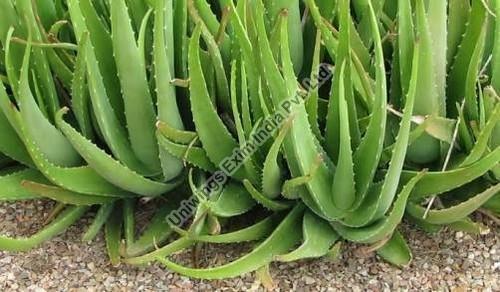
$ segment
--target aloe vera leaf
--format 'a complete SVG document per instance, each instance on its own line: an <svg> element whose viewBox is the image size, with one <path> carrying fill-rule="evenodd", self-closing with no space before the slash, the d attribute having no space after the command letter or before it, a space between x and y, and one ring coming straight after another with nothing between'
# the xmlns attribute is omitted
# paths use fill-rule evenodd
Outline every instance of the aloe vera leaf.
<svg viewBox="0 0 500 292"><path fill-rule="evenodd" d="M289 166L293 176L303 176L317 160L319 154L316 148L316 141L308 123L307 113L303 104L300 96L297 96L297 84L291 61L288 45L288 36L286 33L283 37L281 52L286 82L281 75L272 55L267 38L263 37L259 38L258 42L259 48L262 54L261 58L265 76L272 95L272 100L276 107L282 107L282 104L288 102L290 106L290 111L294 116L294 121L290 131L290 135L287 135L284 146ZM336 209L331 199L329 183L331 176L327 167L321 162L316 174L307 185L311 193L305 192L301 192L301 197L304 202L320 214L329 218L340 216L342 212ZM258 0L256 7L256 22L259 35L266 35L264 20L262 3Z"/></svg>
<svg viewBox="0 0 500 292"><path fill-rule="evenodd" d="M26 48L20 79L18 96L19 100L20 115L23 120L24 128L24 132L35 140L40 149L50 161L61 166L74 166L80 163L81 159L77 152L72 148L68 141L43 115L36 103L29 87L28 68L30 62L31 46L28 44Z"/></svg>
<svg viewBox="0 0 500 292"><path fill-rule="evenodd" d="M276 227L278 219L278 215L272 215L250 226L236 231L214 235L205 235L195 236L194 239L199 242L218 243L236 243L243 242L260 240L271 234Z"/></svg>
<svg viewBox="0 0 500 292"><path fill-rule="evenodd" d="M381 218L387 211L390 207L396 194L400 178L401 171L403 167L407 146L410 134L412 112L417 90L417 83L419 68L420 47L418 43L415 47L412 71L412 75L408 95L406 99L404 112L399 131L396 140L388 170L385 179L380 187L379 193L366 198L361 204L359 208L354 211L349 213L343 221L348 226L362 226L375 219ZM377 191L378 187L374 187L371 191Z"/></svg>
<svg viewBox="0 0 500 292"><path fill-rule="evenodd" d="M203 20L212 35L216 36L219 31L220 25L219 21L216 16L212 11L209 3L205 0L188 0L188 7L194 4L194 6ZM229 64L231 53L231 42L229 37L226 32L223 32L222 43L221 41L220 47L221 53L225 64Z"/></svg>
<svg viewBox="0 0 500 292"><path fill-rule="evenodd" d="M500 97L498 95L492 87L486 87L484 90L484 102L485 112L486 118L489 118L494 110L495 106L495 104L497 104ZM497 124L494 130L489 143L490 147L493 148L500 146L500 124Z"/></svg>
<svg viewBox="0 0 500 292"><path fill-rule="evenodd" d="M419 97L415 100L414 115L443 115L440 110L443 103L439 101L444 98L439 96L436 82L435 69L436 64L433 51L433 46L432 37L430 29L430 24L426 16L423 0L417 0L416 13L417 19L416 23L417 35L420 45L419 70L418 84L417 85ZM437 160L440 154L440 142L432 138L427 135L424 135L412 143L408 150L408 157L412 162L425 164Z"/></svg>
<svg viewBox="0 0 500 292"><path fill-rule="evenodd" d="M300 7L300 0L279 0L277 1L266 1L264 2L270 26L274 25L283 10L287 10L287 30L289 43L289 47L292 49L291 52L292 63L294 64L294 70L296 74L299 74L302 68L303 62L304 48Z"/></svg>
<svg viewBox="0 0 500 292"><path fill-rule="evenodd" d="M167 123L158 120L157 125L157 129L164 137L173 142L186 145L191 144L193 141L198 139L197 133L192 131L182 130L177 129L171 126ZM199 146L200 144L199 142L194 144L195 146Z"/></svg>
<svg viewBox="0 0 500 292"><path fill-rule="evenodd" d="M37 3L36 10L37 13L40 18L40 20L45 28L46 29L47 29L57 20L55 4L53 0L42 0Z"/></svg>
<svg viewBox="0 0 500 292"><path fill-rule="evenodd" d="M279 55L281 36L281 28L283 24L284 19L287 18L287 11L280 11L280 12L277 16L277 18L273 21L272 25L269 29L270 33L269 40L272 52L275 59L279 62L280 55Z"/></svg>
<svg viewBox="0 0 500 292"><path fill-rule="evenodd" d="M474 146L465 160L461 163L459 167L467 166L479 160L484 154L488 147L488 143L495 128L500 120L500 102L495 107L490 117L485 125L481 131L478 137Z"/></svg>
<svg viewBox="0 0 500 292"><path fill-rule="evenodd" d="M328 142L325 147L330 157L337 162L340 156L340 149L341 145L340 132L341 127L340 116L340 95L342 94L346 100L349 99L347 90L351 90L349 85L345 85L346 90L344 92L340 92L339 88L342 78L343 86L347 83L346 80L350 78L344 78L344 71L350 72L350 65L349 61L350 57L350 42L349 38L350 30L347 20L349 14L348 3L344 0L342 0L339 5L341 10L340 14L341 34L339 41L339 43L335 57L336 67L331 93L326 120L325 138ZM343 67L348 69L341 70L342 65ZM347 72L345 76L349 76Z"/></svg>
<svg viewBox="0 0 500 292"><path fill-rule="evenodd" d="M197 167L206 171L212 172L216 170L216 166L210 161L204 148L188 145L178 144L159 134L158 139L159 145L168 153L174 157L181 159Z"/></svg>
<svg viewBox="0 0 500 292"><path fill-rule="evenodd" d="M168 1L156 1L154 28L154 40L153 57L155 74L158 116L159 120L169 124L175 129L183 130L184 126L180 114L176 98L176 88L169 82L175 75L173 68L174 60L169 60L169 45L167 45L166 40L169 37L165 34L168 18L164 15L166 7ZM180 160L176 158L160 147L160 160L164 176L166 180L172 179L179 175L182 169L182 164Z"/></svg>
<svg viewBox="0 0 500 292"><path fill-rule="evenodd" d="M238 144L228 131L218 115L214 106L210 99L203 74L200 59L199 49L198 45L202 27L198 25L195 30L191 39L189 49L189 58L190 78L191 104L194 121L198 134L206 152L211 161L217 166L222 162L238 148ZM235 169L234 177L241 180L243 173L242 169Z"/></svg>
<svg viewBox="0 0 500 292"><path fill-rule="evenodd" d="M93 139L92 120L91 122L89 103L90 103L86 77L87 74L86 69L85 49L88 36L87 32L86 34L82 34L82 38L79 42L79 52L76 59L71 88L72 104L72 108L80 129L80 130L85 137L89 139Z"/></svg>
<svg viewBox="0 0 500 292"><path fill-rule="evenodd" d="M100 79L107 97L111 108L121 124L125 123L124 106L120 90L120 82L118 76L115 60L113 56L113 46L111 36L109 32L102 22L94 7L92 2L88 0L76 1L78 0L71 0L67 2L72 22L75 29L75 33L77 40L81 40L81 36L85 31L89 31L89 43L92 48L94 57L97 61L97 68L100 73ZM87 55L87 62L88 70L90 70L89 60ZM99 76L94 73L90 73L97 78Z"/></svg>
<svg viewBox="0 0 500 292"><path fill-rule="evenodd" d="M354 78L358 76L351 71L353 71L351 67L356 68L352 60L358 58L357 55L353 54L353 50L351 42L351 36L355 35L352 31L350 24L351 17L350 16L350 5L349 7L350 0L345 1L347 2L340 2L339 7L340 19L341 23L339 41L339 57L343 56L335 60L339 63L336 63L342 65L343 60L345 60L345 76L351 76ZM348 113L350 136L352 148L356 148L359 144L361 139L361 135L358 123L358 111L355 99L354 90L354 85L355 81L350 78L344 78L343 83L344 81L345 92L344 97L347 104Z"/></svg>
<svg viewBox="0 0 500 292"><path fill-rule="evenodd" d="M192 17L196 23L201 26L201 34L204 41L206 43L210 58L212 62L215 75L215 79L217 87L217 101L223 110L227 112L231 112L231 101L229 84L228 83L223 61L219 47L214 37L203 22L194 11L190 10Z"/></svg>
<svg viewBox="0 0 500 292"><path fill-rule="evenodd" d="M24 47L20 44L15 44L7 42L8 38L9 31L14 29L20 32L20 24L19 17L14 6L12 1L0 1L0 11L2 11L2 17L0 21L0 42L3 46L3 51L5 51L5 56L8 56L7 52L9 47L12 64L7 64L7 59L6 57L5 63L6 71L17 72L17 75L21 67L22 63L22 57L24 53ZM15 88L16 84L14 84L12 88ZM9 65L12 67L9 69Z"/></svg>
<svg viewBox="0 0 500 292"><path fill-rule="evenodd" d="M141 26L142 21L148 10L147 3L147 1L141 0L126 0L126 4L129 9L132 16L133 24L134 29L135 27L135 31L138 31L140 26Z"/></svg>
<svg viewBox="0 0 500 292"><path fill-rule="evenodd" d="M243 179L243 184L250 195L251 195L253 199L266 208L266 209L274 211L280 211L288 209L292 207L295 203L296 202L291 201L287 201L273 200L269 198L256 189L250 181L245 179L244 181Z"/></svg>
<svg viewBox="0 0 500 292"><path fill-rule="evenodd" d="M452 65L457 53L460 44L467 27L467 22L464 21L464 19L469 19L470 9L470 1L466 0L449 0L448 3L448 38L447 45L448 49L447 54L447 58L448 68Z"/></svg>
<svg viewBox="0 0 500 292"><path fill-rule="evenodd" d="M281 148L285 138L289 131L291 124L294 120L291 120L285 124L280 131L279 134L274 141L267 155L263 166L262 173L262 188L263 194L271 199L273 199L279 196L281 191L282 183L282 174L283 172L278 164L278 160Z"/></svg>
<svg viewBox="0 0 500 292"><path fill-rule="evenodd" d="M174 204L168 204L161 207L156 211L154 216L151 220L146 229L140 236L136 241L131 244L127 244L126 253L126 257L135 257L145 253L150 252L156 248L164 243L169 237L173 231L169 222L165 218L173 211L178 207L176 199Z"/></svg>
<svg viewBox="0 0 500 292"><path fill-rule="evenodd" d="M87 242L89 242L93 240L97 235L111 215L113 211L115 206L114 202L100 206L92 223L82 237L82 241Z"/></svg>
<svg viewBox="0 0 500 292"><path fill-rule="evenodd" d="M369 7L366 2L368 1L362 1L365 2L363 5L364 6L362 11L361 18L358 25L358 30L361 38L366 46L370 46L373 42L371 35L372 29L370 23L370 14ZM376 17L382 19L381 14L383 13L383 9L385 0L377 0L375 1L369 1L372 7Z"/></svg>
<svg viewBox="0 0 500 292"><path fill-rule="evenodd" d="M479 42L485 23L487 13L482 1L473 1L465 33L462 39L449 73L447 83L447 96L448 100L447 105L449 114L456 115L457 111L455 107L456 103L463 99L466 93L466 82L467 76L471 62L476 46Z"/></svg>
<svg viewBox="0 0 500 292"><path fill-rule="evenodd" d="M52 118L59 108L59 102L55 86L50 69L46 54L43 49L34 47L33 50L33 63L38 81L50 114L49 119L53 119ZM25 24L29 32L30 36L34 42L42 42L42 36L37 23L35 14L33 10L32 1L28 0L16 1L16 8L20 14L22 14L25 18Z"/></svg>
<svg viewBox="0 0 500 292"><path fill-rule="evenodd" d="M304 60L303 69L312 71L305 71L305 76L310 73L314 70L314 66L312 65L316 48L315 43L317 39L321 37L321 33L318 29L315 24L314 19L309 16L304 19L304 15L302 20L305 20L303 28L304 54ZM319 9L323 15L326 20L332 20L336 3L331 1L317 1L316 5L320 5Z"/></svg>
<svg viewBox="0 0 500 292"><path fill-rule="evenodd" d="M36 79L36 75L35 71L32 69L30 70L31 74L31 82L33 83L32 88L33 86L33 93L35 101L38 105L40 111L44 117L48 117L48 115L43 98L38 82Z"/></svg>
<svg viewBox="0 0 500 292"><path fill-rule="evenodd" d="M380 203L381 192L383 181L371 185L366 194L366 197L363 201L359 207L352 211L347 213L340 221L344 225L351 227L361 227L366 225L372 221L376 213Z"/></svg>
<svg viewBox="0 0 500 292"><path fill-rule="evenodd" d="M69 66L60 58L55 49L51 48L46 49L47 59L54 74L61 82L65 88L70 88L72 83L72 79L73 73Z"/></svg>
<svg viewBox="0 0 500 292"><path fill-rule="evenodd" d="M250 253L228 264L214 268L202 269L194 269L181 266L163 258L158 257L157 260L172 270L194 278L213 279L217 279L233 277L249 272L253 271L271 262L275 256L282 254L288 250L300 240L300 234L294 230L299 223L303 216L303 205L299 204L287 215L270 236Z"/></svg>
<svg viewBox="0 0 500 292"><path fill-rule="evenodd" d="M28 191L38 196L50 199L67 205L84 206L100 205L109 203L117 199L116 198L99 196L95 196L80 194L70 191L63 189L59 187L39 183L24 179L21 183L21 187Z"/></svg>
<svg viewBox="0 0 500 292"><path fill-rule="evenodd" d="M33 163L22 141L19 137L15 130L11 125L4 113L0 109L0 152L15 160L20 162L28 166L32 166ZM0 87L0 99L9 98L5 95L4 89Z"/></svg>
<svg viewBox="0 0 500 292"><path fill-rule="evenodd" d="M352 48L355 53L357 59L359 59L359 62L366 71L369 71L370 69L371 56L369 51L363 42L352 17L349 18L350 26L350 38L351 46Z"/></svg>
<svg viewBox="0 0 500 292"><path fill-rule="evenodd" d="M249 90L248 85L248 77L246 72L245 65L242 58L240 67L241 77L241 96L240 100L241 110L241 115L242 125L245 133L248 138L251 134L252 128L252 116L250 108ZM262 100L261 103L262 105Z"/></svg>
<svg viewBox="0 0 500 292"><path fill-rule="evenodd" d="M233 182L229 182L224 188L218 198L214 201L208 202L210 211L213 214L219 217L232 217L244 214L250 210L256 205L255 201L249 193L241 184Z"/></svg>
<svg viewBox="0 0 500 292"><path fill-rule="evenodd" d="M217 93L214 69L211 58L210 57L208 51L204 50L205 49L200 49L200 62L202 67L202 71L206 81L207 90L210 97L211 101L215 106L217 102Z"/></svg>
<svg viewBox="0 0 500 292"><path fill-rule="evenodd" d="M413 48L415 41L411 2L410 0L398 0L398 53L399 57L400 67L399 73L401 77L401 82L403 93L407 95L411 76L412 59L413 53Z"/></svg>
<svg viewBox="0 0 500 292"><path fill-rule="evenodd" d="M323 137L321 131L319 127L318 118L319 83L319 73L321 69L320 66L322 44L321 43L321 35L320 31L317 31L316 34L314 49L312 58L311 73L309 80L309 88L305 88L309 91L306 101L306 109L308 114L309 120L312 130L318 139L322 141Z"/></svg>
<svg viewBox="0 0 500 292"><path fill-rule="evenodd" d="M63 213L58 216L56 220L34 235L27 238L11 238L3 236L0 236L0 249L7 251L27 251L56 236L65 230L83 216L88 209L88 207L68 207Z"/></svg>
<svg viewBox="0 0 500 292"><path fill-rule="evenodd" d="M114 157L135 171L149 175L157 172L152 170L138 159L132 149L125 129L120 122L112 109L112 106L107 98L106 92L97 61L96 56L89 43L87 44L86 55L88 74L88 80L92 107L100 130L107 145L110 149Z"/></svg>
<svg viewBox="0 0 500 292"><path fill-rule="evenodd" d="M371 80L368 74L365 70L364 66L361 62L360 58L354 50L355 48L350 52L352 59L353 69L352 74L353 84L356 90L360 93L362 105L369 109L373 107L374 94L372 89ZM339 44L338 38L330 29L325 23L318 8L313 1L306 0L306 4L316 24L321 32L325 46L331 58L335 60ZM354 32L351 37L356 35ZM338 35L338 32L335 33ZM356 44L355 40L354 44Z"/></svg>
<svg viewBox="0 0 500 292"><path fill-rule="evenodd" d="M244 131L243 125L240 116L240 114L237 102L237 66L234 60L231 65L231 89L230 100L231 108L233 113L234 123L236 129L236 133L238 138L240 149L245 149L247 141L246 135ZM246 176L252 181L258 181L259 174L252 158L250 154L250 157L243 162L243 167L246 173Z"/></svg>
<svg viewBox="0 0 500 292"><path fill-rule="evenodd" d="M131 194L111 184L97 174L94 170L87 166L67 168L55 165L49 161L39 149L37 144L31 138L29 135L24 135L23 138L27 149L34 163L40 172L52 182L57 185L63 188L74 192L91 195L96 195L118 197L124 197L131 196ZM18 114L17 119L19 122L21 127L24 127L23 123Z"/></svg>
<svg viewBox="0 0 500 292"><path fill-rule="evenodd" d="M406 266L410 263L412 259L412 255L411 251L406 242L404 238L397 229L393 234L390 240L386 243L381 248L377 250L377 254L386 261L397 266L401 267Z"/></svg>
<svg viewBox="0 0 500 292"><path fill-rule="evenodd" d="M333 179L332 186L333 200L335 205L342 210L347 210L353 205L356 199L355 188L351 143L351 137L349 133L349 125L347 104L345 98L345 90L343 80L342 76L338 87L339 93L338 97L339 123L339 142L340 142L338 155L338 159ZM346 63L342 63L339 77L344 75Z"/></svg>
<svg viewBox="0 0 500 292"><path fill-rule="evenodd" d="M474 142L473 136L470 130L471 130L466 120L464 107L463 109L458 103L456 106L457 107L458 115L457 119L459 122L458 129L458 137L460 137L461 146L468 152L473 148Z"/></svg>
<svg viewBox="0 0 500 292"><path fill-rule="evenodd" d="M447 24L447 1L429 1L427 17L428 19L429 29L432 40L432 47L435 82L437 89L437 96L439 107L439 115L442 116L446 114L446 89L447 67L447 35L448 31Z"/></svg>
<svg viewBox="0 0 500 292"><path fill-rule="evenodd" d="M252 44L246 30L246 15L239 15L242 11L246 12L246 1L238 2L238 11L231 0L230 3L231 10L235 13L231 13L231 21L234 31L235 39L237 39L242 55L243 64L244 64L248 78L248 85L250 101L250 106L253 116L253 120L254 122L264 117L263 111L262 110L263 106L258 98L259 94L259 84L260 80L258 60L256 60L252 46ZM246 131L249 130L247 126Z"/></svg>
<svg viewBox="0 0 500 292"><path fill-rule="evenodd" d="M333 227L340 235L342 237L350 241L361 243L373 243L384 239L392 235L403 218L407 201L416 184L421 180L424 175L424 172L420 172L417 176L413 177L402 189L396 200L390 213L385 217L366 227L356 228L348 227L336 222L332 223Z"/></svg>
<svg viewBox="0 0 500 292"><path fill-rule="evenodd" d="M104 178L110 182L128 191L146 196L159 196L173 189L177 184L176 182L168 183L157 182L149 179L142 176L115 160L105 152L84 137L63 120L64 108L56 116L56 122L61 130L68 138L77 151L79 151L92 168Z"/></svg>
<svg viewBox="0 0 500 292"><path fill-rule="evenodd" d="M386 128L386 112L387 100L386 75L380 35L373 10L371 17L372 32L375 40L376 80L376 91L372 115L370 122L364 135L358 147L354 152L353 158L357 201L354 206L359 206L364 198L372 181L383 150L383 145Z"/></svg>
<svg viewBox="0 0 500 292"><path fill-rule="evenodd" d="M465 92L464 103L465 101L464 111L466 112L468 120L479 120L477 96L476 95L476 90L477 82L485 46L486 30L486 24L481 31L479 36L477 40L477 43L472 54L468 68L465 81Z"/></svg>
<svg viewBox="0 0 500 292"><path fill-rule="evenodd" d="M151 168L156 169L160 167L158 157L158 149L155 137L155 112L153 105L146 74L146 69L144 59L135 40L135 35L125 0L113 0L110 5L111 14L113 54L115 59L121 86L124 104L125 114L131 147L138 159ZM134 75L129 73L134 71Z"/></svg>
<svg viewBox="0 0 500 292"><path fill-rule="evenodd" d="M500 1L495 0L493 6L497 17L495 21L495 30L493 50L492 59L492 63L491 84L496 92L500 92L500 21L498 20L498 16L500 13Z"/></svg>
<svg viewBox="0 0 500 292"><path fill-rule="evenodd" d="M412 194L411 199L413 201L420 200L424 198L443 193L466 184L483 175L498 164L500 161L500 148L497 148L483 158L471 165L462 168L441 172L427 172L419 183ZM417 174L417 172L404 170L401 175L401 182L406 182Z"/></svg>
<svg viewBox="0 0 500 292"><path fill-rule="evenodd" d="M310 212L306 212L304 215L302 227L303 238L304 238L302 245L290 253L278 256L275 260L286 262L290 262L308 258L316 258L324 256L329 252L332 246L339 238L339 236L327 222Z"/></svg>
<svg viewBox="0 0 500 292"><path fill-rule="evenodd" d="M354 155L354 167L357 190L357 202L355 206L359 205L365 197L366 193L375 173L383 148L383 142L384 138L377 135L384 135L386 126L386 116L385 112L387 95L386 92L386 82L381 39L372 5L369 1L372 29L375 37L377 68L376 77L377 96L378 100L374 103L376 106L372 115L367 131ZM405 107L405 118L401 123L400 133L398 135L397 141L399 146L394 148L393 157L389 168L392 175L386 177L384 184L382 187L379 201L375 204L380 204L378 213L387 209L390 205L395 194L399 177L399 172L403 165L410 128L410 119L413 106L413 101L415 97L416 85L413 83L413 91L409 93ZM411 80L415 83L416 76ZM414 72L418 72L416 67ZM377 144L377 148L372 146Z"/></svg>
<svg viewBox="0 0 500 292"><path fill-rule="evenodd" d="M482 235L486 234L490 232L489 228L483 224L479 222L475 222L471 219L467 217L447 225L453 230L457 231L466 232L470 234L478 235Z"/></svg>
<svg viewBox="0 0 500 292"><path fill-rule="evenodd" d="M31 199L38 198L39 196L33 193L28 191L21 186L21 182L25 180L30 180L44 183L48 181L44 177L39 171L31 169L25 169L6 175L0 177L0 188L2 191L0 197L0 201L9 201Z"/></svg>
<svg viewBox="0 0 500 292"><path fill-rule="evenodd" d="M186 237L182 237L166 245L147 254L129 258L122 259L122 262L133 265L144 265L156 260L159 257L165 257L187 248L195 244L195 242L193 239Z"/></svg>
<svg viewBox="0 0 500 292"><path fill-rule="evenodd" d="M173 46L174 58L174 62L170 61L174 66L175 70L174 76L181 78L188 78L187 59L188 38L187 35L188 24L187 1L189 0L178 0L173 2L174 7L172 25L173 23L173 36L174 42Z"/></svg>
<svg viewBox="0 0 500 292"><path fill-rule="evenodd" d="M113 266L117 266L121 261L120 256L120 251L122 231L122 210L119 208L114 208L113 212L109 218L106 222L104 228L105 232L105 236L106 248L110 261Z"/></svg>
<svg viewBox="0 0 500 292"><path fill-rule="evenodd" d="M135 226L134 209L134 205L135 201L132 199L126 199L122 201L123 224L123 230L124 234L125 244L127 246L135 241Z"/></svg>
<svg viewBox="0 0 500 292"><path fill-rule="evenodd" d="M449 224L459 220L466 217L480 207L492 197L499 193L500 189L500 183L489 188L483 192L457 205L443 209L435 210L430 210L425 218L426 221L432 224ZM423 217L425 212L425 208L411 202L408 204L407 211L415 217Z"/></svg>

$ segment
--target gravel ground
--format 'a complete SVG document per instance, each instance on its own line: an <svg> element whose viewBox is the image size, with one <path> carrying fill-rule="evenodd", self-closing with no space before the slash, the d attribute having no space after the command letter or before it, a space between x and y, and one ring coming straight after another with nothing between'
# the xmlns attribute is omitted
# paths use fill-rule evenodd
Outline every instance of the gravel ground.
<svg viewBox="0 0 500 292"><path fill-rule="evenodd" d="M326 260L314 260L288 264L272 264L271 269L274 288L281 291L322 291L345 290L359 291L370 290L374 291L387 290L441 290L462 291L473 290L500 291L500 244L499 229L486 219L483 220L492 230L487 236L473 236L448 230L444 230L432 237L414 228L403 227L403 232L408 239L415 256L410 266L400 269L384 263L374 255L360 256L359 247L351 245L344 250L341 258L334 262ZM101 235L91 244L80 243L79 239L87 223L84 218L64 234L27 253L17 253L0 252L0 291L148 291L159 290L182 291L201 290L205 291L224 290L265 290L253 273L239 278L216 281L198 281L179 276L157 265L139 268L127 266L113 267L108 263L103 240ZM49 203L30 202L11 204L0 203L0 229L3 234L29 234L39 228L53 205ZM207 262L217 262L229 256L226 247L201 253ZM246 247L238 246L230 249L235 252Z"/></svg>

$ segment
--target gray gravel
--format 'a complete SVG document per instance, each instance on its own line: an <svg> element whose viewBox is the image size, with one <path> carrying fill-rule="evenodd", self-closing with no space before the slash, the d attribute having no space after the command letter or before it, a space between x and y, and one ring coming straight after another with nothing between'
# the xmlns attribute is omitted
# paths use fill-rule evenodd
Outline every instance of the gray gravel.
<svg viewBox="0 0 500 292"><path fill-rule="evenodd" d="M345 248L341 258L334 262L326 260L314 260L288 264L272 264L271 269L274 288L281 291L319 291L350 290L354 291L371 290L375 291L388 290L441 290L462 291L473 290L500 291L500 246L499 229L486 219L478 217L493 229L487 236L473 236L445 229L433 237L414 228L403 227L403 232L409 240L415 258L410 266L399 269L385 263L373 255L359 256L359 246L351 245ZM0 291L147 291L160 290L181 291L204 290L265 290L253 273L234 279L215 281L198 281L179 276L157 265L139 268L128 266L113 267L108 263L103 240L101 235L91 245L78 241L89 220L83 219L66 233L27 253L18 253L0 252ZM43 221L54 204L35 202L11 204L0 203L0 230L5 234L27 235L40 228ZM228 247L211 249L202 253L205 262L218 262L228 256ZM230 249L235 252L246 247L237 246Z"/></svg>

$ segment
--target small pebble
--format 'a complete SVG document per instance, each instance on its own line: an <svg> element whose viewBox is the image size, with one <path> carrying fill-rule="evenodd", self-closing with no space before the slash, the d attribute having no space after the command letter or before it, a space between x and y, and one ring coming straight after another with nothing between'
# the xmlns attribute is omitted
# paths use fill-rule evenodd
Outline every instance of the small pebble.
<svg viewBox="0 0 500 292"><path fill-rule="evenodd" d="M325 259L307 260L291 263L273 263L269 268L277 291L423 291L441 290L446 286L451 291L500 291L500 237L494 232L481 236L470 236L465 233L445 229L437 234L427 234L411 226L403 224L400 229L413 252L413 260L408 267L398 268L388 264L375 254L363 257L358 256L361 245L344 244L342 255L335 261ZM81 238L94 215L89 214L64 233L39 247L24 253L0 252L0 291L138 291L232 291L237 290L266 291L252 273L230 279L214 281L195 280L180 276L157 264L152 264L145 267L136 267L123 264L116 268L109 264L102 233L90 244L81 242ZM0 203L0 230L7 235L26 236L38 231L41 225L32 222L42 222L54 204L34 201L19 203ZM209 246L200 255L201 265L218 265L229 259L235 259L253 245L237 244L228 246L223 245ZM190 264L191 255L186 252L172 257L175 262ZM485 221L486 225L493 226L491 222ZM18 218L27 218L19 222Z"/></svg>

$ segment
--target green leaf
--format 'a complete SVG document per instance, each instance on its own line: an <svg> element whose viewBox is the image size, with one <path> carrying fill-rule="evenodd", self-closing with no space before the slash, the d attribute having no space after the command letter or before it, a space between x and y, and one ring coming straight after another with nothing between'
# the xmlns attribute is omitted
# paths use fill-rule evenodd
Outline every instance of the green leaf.
<svg viewBox="0 0 500 292"><path fill-rule="evenodd" d="M125 0L113 0L110 4L112 32L113 53L121 86L128 132L131 146L138 159L148 166L153 170L159 169L158 150L155 135L155 112L152 101L152 97L149 88L146 71L144 56L137 44L134 31Z"/></svg>
<svg viewBox="0 0 500 292"><path fill-rule="evenodd" d="M199 242L218 243L238 243L243 242L260 240L271 234L276 227L279 218L278 213L266 218L248 227L242 228L242 229L226 233L215 235L205 235L195 236L194 239Z"/></svg>
<svg viewBox="0 0 500 292"><path fill-rule="evenodd" d="M327 222L310 212L306 212L304 216L302 228L303 236L304 240L301 246L290 253L278 256L275 260L286 262L290 262L308 258L315 258L322 257L329 253L330 250L333 245L339 238L339 236Z"/></svg>
<svg viewBox="0 0 500 292"><path fill-rule="evenodd" d="M491 198L500 192L500 183L489 188L483 192L457 205L443 209L435 210L430 210L425 218L425 221L432 224L450 224L466 217L480 207ZM423 217L425 213L426 209L414 203L410 202L408 205L407 209L410 214L415 217Z"/></svg>
<svg viewBox="0 0 500 292"><path fill-rule="evenodd" d="M184 127L180 114L176 98L176 89L169 81L175 76L175 72L173 68L176 61L180 67L184 67L183 57L183 51L188 51L183 46L179 51L177 41L182 45L186 40L187 36L183 35L181 40L176 40L175 44L176 50L172 50L172 45L167 46L173 36L166 34L172 25L174 20L170 18L170 8L166 5L172 5L172 1L165 1L157 0L156 3L154 29L153 63L155 72L156 92L158 117L159 121L166 123L174 129L182 131ZM181 160L165 151L160 145L160 160L164 177L167 181L176 177L180 174L183 168ZM186 4L181 1L175 1L175 4L181 7ZM183 27L175 27L174 29L180 29L182 32ZM171 57L175 52L175 62ZM188 76L180 76L184 79ZM171 16L176 17L177 15Z"/></svg>
<svg viewBox="0 0 500 292"><path fill-rule="evenodd" d="M389 241L382 247L377 250L377 254L385 260L390 263L400 267L407 266L411 262L412 258L411 251L401 233L397 230L396 230Z"/></svg>
<svg viewBox="0 0 500 292"><path fill-rule="evenodd" d="M238 145L227 129L218 115L214 105L210 98L204 78L200 61L199 47L199 40L201 33L201 27L199 24L195 30L191 39L189 47L189 59L190 78L191 104L194 121L199 137L208 156L215 165L219 165L222 161L232 154L234 149L238 149ZM242 179L243 170L237 170L234 174L234 178Z"/></svg>
<svg viewBox="0 0 500 292"><path fill-rule="evenodd" d="M120 252L122 229L122 215L121 217L122 210L119 208L115 208L112 214L108 220L105 225L105 235L106 247L110 261L113 266L117 266L120 262Z"/></svg>
<svg viewBox="0 0 500 292"><path fill-rule="evenodd" d="M335 229L340 235L342 237L350 241L361 243L373 243L384 239L392 235L403 218L407 201L416 184L421 180L425 172L421 172L406 184L402 189L396 200L390 213L385 217L368 226L360 228L354 228L345 226L340 223L332 223Z"/></svg>
<svg viewBox="0 0 500 292"><path fill-rule="evenodd" d="M212 279L217 279L235 277L245 273L253 271L271 262L275 256L280 255L286 252L300 240L300 234L295 228L303 217L304 207L300 203L286 216L271 235L251 252L248 254L228 264L214 268L202 269L194 269L181 266L161 257L156 259L173 271L195 278Z"/></svg>
<svg viewBox="0 0 500 292"><path fill-rule="evenodd" d="M256 189L249 180L243 180L243 184L253 199L266 208L266 209L274 211L280 211L288 209L292 207L295 203L292 201L287 201L273 200L269 198Z"/></svg>
<svg viewBox="0 0 500 292"><path fill-rule="evenodd" d="M56 122L61 130L68 138L77 151L81 154L91 167L105 179L125 190L146 196L159 196L173 189L177 186L178 182L166 183L157 182L144 177L130 169L126 166L115 160L105 152L88 140L63 120L64 108L56 115Z"/></svg>
<svg viewBox="0 0 500 292"><path fill-rule="evenodd" d="M256 201L252 197L248 191L239 183L233 182L229 182L224 188L219 196L216 200L208 202L210 212L218 217L232 217L244 214L250 210L256 205Z"/></svg>
<svg viewBox="0 0 500 292"><path fill-rule="evenodd" d="M32 169L23 169L6 175L0 176L0 187L1 191L0 196L0 201L11 201L33 199L38 198L39 196L25 189L21 185L21 183L26 180L37 181L37 182L46 183L47 181L44 177L39 171Z"/></svg>
<svg viewBox="0 0 500 292"><path fill-rule="evenodd" d="M500 148L497 148L475 163L466 167L440 172L427 172L419 183L417 187L412 194L411 199L413 201L421 200L421 199L446 192L454 189L474 180L483 175L498 164L500 161ZM401 173L401 182L403 183L407 182L416 175L419 173L406 170Z"/></svg>
<svg viewBox="0 0 500 292"><path fill-rule="evenodd" d="M84 234L82 238L82 241L87 242L89 242L93 240L109 218L115 206L114 202L109 204L107 204L100 206L94 219L92 223Z"/></svg>
<svg viewBox="0 0 500 292"><path fill-rule="evenodd" d="M25 238L11 238L3 236L0 236L0 249L7 251L27 251L37 246L61 233L83 216L88 209L88 207L69 207L49 225L31 237Z"/></svg>
<svg viewBox="0 0 500 292"><path fill-rule="evenodd" d="M21 187L34 194L38 196L50 199L67 205L83 206L102 205L112 202L117 199L112 197L95 196L80 194L63 189L59 187L39 183L28 180L23 180L21 183Z"/></svg>

